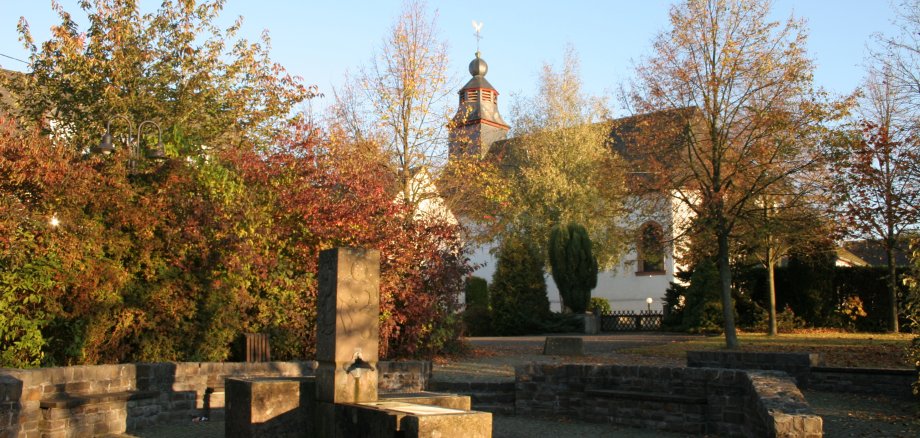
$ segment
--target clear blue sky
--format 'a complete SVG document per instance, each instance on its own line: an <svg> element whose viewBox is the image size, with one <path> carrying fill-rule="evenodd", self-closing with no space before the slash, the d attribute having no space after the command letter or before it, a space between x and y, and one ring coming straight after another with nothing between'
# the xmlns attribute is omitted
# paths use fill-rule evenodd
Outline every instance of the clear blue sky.
<svg viewBox="0 0 920 438"><path fill-rule="evenodd" d="M650 53L651 41L656 33L667 28L670 0L614 0L526 1L429 1L429 8L438 10L441 35L449 44L450 68L460 85L469 77L466 68L476 49L471 20L483 21L481 52L490 67L488 78L501 94L500 110L507 115L509 104L508 97L516 93L528 95L534 93L538 71L544 62L558 63L568 42L579 52L586 91L595 94L612 93L620 83L631 78L633 62ZM328 94L331 88L340 85L343 73L367 63L398 15L401 5L399 1L228 0L221 20L228 24L241 14L244 18L243 35L254 41L265 28L271 34L273 59ZM807 20L809 31L809 54L816 62L815 82L834 93L848 93L858 86L863 73L862 65L873 32L893 33L894 12L888 0L776 0L773 9L774 19L781 20L794 14ZM48 27L58 22L48 0L0 0L0 54L26 59L28 54L17 39L16 24L20 16L27 18L36 41L44 41L49 35ZM23 71L27 65L0 56L0 67ZM80 11L74 0L61 0L64 7L80 19ZM160 1L139 0L142 8L147 10L159 7Z"/></svg>

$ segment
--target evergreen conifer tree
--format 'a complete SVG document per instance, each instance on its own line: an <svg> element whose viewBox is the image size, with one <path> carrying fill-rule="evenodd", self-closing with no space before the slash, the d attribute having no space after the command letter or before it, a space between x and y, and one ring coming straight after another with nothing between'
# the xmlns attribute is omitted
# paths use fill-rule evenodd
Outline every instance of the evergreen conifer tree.
<svg viewBox="0 0 920 438"><path fill-rule="evenodd" d="M545 318L549 316L549 304L543 270L543 258L538 249L527 240L517 236L508 236L503 241L499 250L495 271L489 291L492 309L492 328L495 333L505 335L522 334L539 330Z"/></svg>
<svg viewBox="0 0 920 438"><path fill-rule="evenodd" d="M560 292L564 308L568 308L574 313L585 313L590 300L591 290L595 288L597 284L598 263L592 252L592 244L584 226L573 223L564 226L559 225L553 228L550 236L549 247L549 258L552 269L552 276Z"/></svg>

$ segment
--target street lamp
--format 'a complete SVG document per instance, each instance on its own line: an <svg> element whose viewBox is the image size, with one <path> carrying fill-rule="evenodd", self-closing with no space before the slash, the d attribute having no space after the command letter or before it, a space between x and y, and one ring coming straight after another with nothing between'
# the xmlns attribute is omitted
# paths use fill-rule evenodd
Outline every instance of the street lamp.
<svg viewBox="0 0 920 438"><path fill-rule="evenodd" d="M137 134L135 143L131 144L130 134L134 134L134 126L132 121L127 116L119 115L107 121L105 134L103 135L100 143L94 151L107 155L114 152L113 138L111 134L111 125L113 120L123 120L128 124L129 130L128 146L131 148L132 155L132 159L139 159L141 154L141 138L145 125L152 125L157 128L158 142L155 148L149 148L145 157L155 160L161 160L166 158L164 147L162 140L162 130L160 126L157 122L150 120L146 120L137 125Z"/></svg>
<svg viewBox="0 0 920 438"><path fill-rule="evenodd" d="M651 312L651 308L650 310L651 305L654 301L653 298L649 297L646 300L648 312Z"/></svg>

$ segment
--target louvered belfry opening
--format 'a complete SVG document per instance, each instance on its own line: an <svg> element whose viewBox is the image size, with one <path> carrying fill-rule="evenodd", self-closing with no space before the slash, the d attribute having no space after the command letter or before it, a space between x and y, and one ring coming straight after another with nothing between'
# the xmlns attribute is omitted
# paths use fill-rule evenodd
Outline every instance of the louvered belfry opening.
<svg viewBox="0 0 920 438"><path fill-rule="evenodd" d="M497 104L497 97L498 93L493 90L485 89L468 89L463 91L460 97L460 103L490 102L491 103Z"/></svg>

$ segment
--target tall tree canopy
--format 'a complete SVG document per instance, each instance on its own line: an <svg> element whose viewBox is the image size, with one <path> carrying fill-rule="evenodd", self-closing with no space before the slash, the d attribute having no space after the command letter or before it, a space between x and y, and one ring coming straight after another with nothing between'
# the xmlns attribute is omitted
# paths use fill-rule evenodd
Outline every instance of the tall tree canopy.
<svg viewBox="0 0 920 438"><path fill-rule="evenodd" d="M770 192L778 181L809 166L813 161L808 151L810 135L800 136L825 120L828 114L812 87L812 63L805 54L806 36L802 22L791 19L783 24L767 20L771 2L747 0L687 0L671 7L670 15L671 27L655 38L653 55L638 66L635 86L628 93L629 102L639 113L673 109L673 116L683 120L675 127L683 131L684 140L678 144L661 144L651 137L643 143L651 148L645 156L651 183L666 193L670 193L698 217L710 239L716 240L727 347L737 347L731 291L730 242L735 225L755 199ZM674 138L672 132L662 138Z"/></svg>
<svg viewBox="0 0 920 438"><path fill-rule="evenodd" d="M404 3L400 15L384 38L379 50L354 78L350 78L341 89L336 90L331 114L339 133L375 160L381 160L398 186L397 199L409 207L410 217L446 214L463 217L465 226L482 225L470 228L472 238L490 234L497 210L507 197L508 190L502 183L494 163L474 156L458 156L448 159L447 128L451 111L456 110L450 97L455 85L448 73L447 43L440 38L436 12L431 14L423 1L411 0Z"/></svg>
<svg viewBox="0 0 920 438"><path fill-rule="evenodd" d="M850 125L851 129L830 145L831 158L830 165L834 170L831 182L837 196L839 212L853 235L879 239L886 252L890 306L889 313L889 331L898 332L898 282L894 254L906 232L920 226L920 135L916 109L911 105L912 97L900 86L889 66L882 66L881 70L871 71L865 82L859 108L859 118Z"/></svg>
<svg viewBox="0 0 920 438"><path fill-rule="evenodd" d="M52 28L51 39L37 45L24 18L19 23L21 38L30 52L30 73L14 77L8 86L18 100L13 111L28 126L37 126L83 150L98 144L107 122L112 121L113 135L124 138L135 136L136 124L144 120L154 120L162 126L168 151L171 155L197 153L202 146L225 147L255 142L264 146L283 130L296 104L316 94L316 88L304 85L301 79L290 75L269 57L270 43L267 32L257 44L237 37L243 17L225 30L214 24L224 5L223 1L202 2L166 0L155 13L141 13L137 2L120 0L95 0L80 3L89 23L87 30L79 29L73 15L54 3L61 22ZM135 126L130 128L117 117L126 116ZM154 141L153 129L147 132Z"/></svg>
<svg viewBox="0 0 920 438"><path fill-rule="evenodd" d="M366 68L362 69L359 78L364 97L369 103L371 122L379 134L382 150L389 160L392 172L400 185L400 196L413 212L423 200L434 196L425 184L419 184L415 177L420 172L433 172L446 162L446 122L448 118L447 97L450 93L448 69L447 44L440 39L436 16L430 16L424 3L413 1L404 4L402 13L385 38L379 51Z"/></svg>
<svg viewBox="0 0 920 438"><path fill-rule="evenodd" d="M546 63L541 73L539 89L534 97L517 101L512 112L514 138L505 144L502 158L512 192L506 210L508 233L530 236L542 254L548 254L547 247L551 231L556 226L572 222L581 224L587 229L601 267L614 266L631 238L624 227L627 219L625 169L622 158L609 147L610 127L602 100L587 96L582 92L578 56L570 47L565 54L561 71Z"/></svg>

